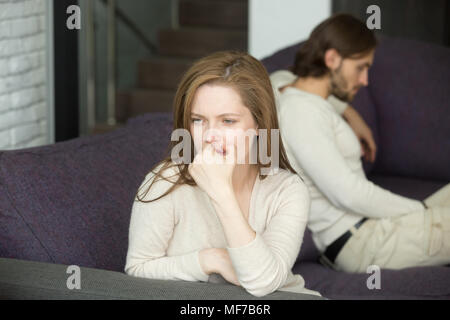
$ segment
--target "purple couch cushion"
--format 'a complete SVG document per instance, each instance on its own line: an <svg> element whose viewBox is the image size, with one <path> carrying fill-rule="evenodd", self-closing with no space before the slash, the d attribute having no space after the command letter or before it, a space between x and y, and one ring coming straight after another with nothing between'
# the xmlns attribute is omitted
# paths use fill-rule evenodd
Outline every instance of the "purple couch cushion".
<svg viewBox="0 0 450 320"><path fill-rule="evenodd" d="M0 257L12 258L17 257L23 259L37 260L46 261L50 258L48 253L38 239L33 233L33 231L10 201L10 195L3 182L0 185ZM0 152L0 164L1 162L1 154Z"/></svg>
<svg viewBox="0 0 450 320"><path fill-rule="evenodd" d="M318 264L309 262L303 263L298 263L293 267L293 272L300 274L305 278L306 288L319 291L325 297L331 299L450 299L450 267L417 267L400 270L381 269L380 276L381 289L367 289L367 280L374 273L350 273L338 272Z"/></svg>
<svg viewBox="0 0 450 320"><path fill-rule="evenodd" d="M369 89L376 108L379 133L379 151L374 172L445 181L450 181L450 81L450 49L435 45L416 41L392 38L383 38L375 54L374 64L369 74Z"/></svg>
<svg viewBox="0 0 450 320"><path fill-rule="evenodd" d="M1 152L1 165L0 180L9 197L8 202L2 202L0 254L7 257L92 267L123 272L127 249L129 220L134 197L140 184L153 165L162 158L169 142L171 129L171 116L167 114L122 128L106 134L86 137L42 147L27 149Z"/></svg>
<svg viewBox="0 0 450 320"><path fill-rule="evenodd" d="M394 193L407 197L419 200L423 200L447 184L443 182L419 179L407 177L376 174L372 174L368 179L376 184Z"/></svg>
<svg viewBox="0 0 450 320"><path fill-rule="evenodd" d="M296 261L299 262L304 262L308 261L313 262L318 260L320 254L314 243L313 239L312 238L312 232L308 229L310 228L306 228L303 240L299 254Z"/></svg>
<svg viewBox="0 0 450 320"><path fill-rule="evenodd" d="M270 74L278 70L284 70L289 69L293 66L296 53L300 48L303 42L301 42L279 50L271 55L262 59L261 61L264 66L269 74Z"/></svg>

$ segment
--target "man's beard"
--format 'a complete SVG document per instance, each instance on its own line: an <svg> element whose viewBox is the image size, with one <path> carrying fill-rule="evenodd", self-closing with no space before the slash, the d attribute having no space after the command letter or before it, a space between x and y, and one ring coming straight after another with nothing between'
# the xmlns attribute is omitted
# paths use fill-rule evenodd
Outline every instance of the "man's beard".
<svg viewBox="0 0 450 320"><path fill-rule="evenodd" d="M354 99L353 98L358 90L356 90L355 94L352 94L352 92L345 89L348 87L348 83L341 73L341 64L335 71L331 71L330 80L330 94L333 95L339 99L346 102L350 102Z"/></svg>

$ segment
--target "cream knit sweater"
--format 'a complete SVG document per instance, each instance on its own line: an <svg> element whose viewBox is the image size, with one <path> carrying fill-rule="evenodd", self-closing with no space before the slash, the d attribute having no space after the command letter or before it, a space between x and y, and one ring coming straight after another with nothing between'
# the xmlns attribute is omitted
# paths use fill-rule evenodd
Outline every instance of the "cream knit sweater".
<svg viewBox="0 0 450 320"><path fill-rule="evenodd" d="M282 169L262 180L257 177L252 192L249 213L249 224L256 233L255 239L243 247L229 248L220 222L207 194L197 186L181 185L165 197L151 203L133 202L129 232L129 244L125 269L126 274L145 278L207 282L209 277L200 266L198 252L205 248L226 248L228 252L239 281L248 292L256 296L263 296L277 290L321 295L317 292L306 289L304 279L299 275L294 275L291 271L299 252L308 218L310 200L306 186L297 175ZM158 179L144 199L154 199L168 189L172 183ZM140 198L147 188L154 175L149 172L141 185ZM169 178L177 173L177 169L171 169L163 175Z"/></svg>

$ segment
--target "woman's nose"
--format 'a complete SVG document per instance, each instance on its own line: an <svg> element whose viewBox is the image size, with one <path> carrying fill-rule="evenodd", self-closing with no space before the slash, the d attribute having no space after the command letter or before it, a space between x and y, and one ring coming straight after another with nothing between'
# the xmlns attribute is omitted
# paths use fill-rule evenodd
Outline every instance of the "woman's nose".
<svg viewBox="0 0 450 320"><path fill-rule="evenodd" d="M213 127L209 127L211 128L207 128L205 133L204 136L204 141L210 143L216 142L221 140L222 138L221 131Z"/></svg>

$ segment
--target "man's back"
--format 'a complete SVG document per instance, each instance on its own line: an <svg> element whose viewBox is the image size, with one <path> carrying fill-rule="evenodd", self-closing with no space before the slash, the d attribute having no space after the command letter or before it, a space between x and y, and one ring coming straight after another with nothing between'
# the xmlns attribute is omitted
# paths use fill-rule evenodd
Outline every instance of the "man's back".
<svg viewBox="0 0 450 320"><path fill-rule="evenodd" d="M288 158L293 168L303 176L310 192L311 200L311 212L308 226L313 233L313 238L317 246L321 251L352 226L364 216L379 218L398 215L410 211L419 210L421 206L420 202L399 196L381 188L366 179L362 166L361 155L361 147L357 138L349 126L330 103L321 97L293 87L286 87L282 93L275 93L278 97L278 115L281 134ZM284 86L288 76L287 71L281 71L271 74L271 80L275 91Z"/></svg>

